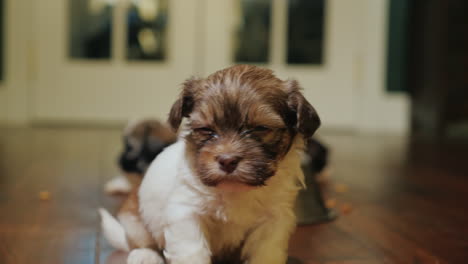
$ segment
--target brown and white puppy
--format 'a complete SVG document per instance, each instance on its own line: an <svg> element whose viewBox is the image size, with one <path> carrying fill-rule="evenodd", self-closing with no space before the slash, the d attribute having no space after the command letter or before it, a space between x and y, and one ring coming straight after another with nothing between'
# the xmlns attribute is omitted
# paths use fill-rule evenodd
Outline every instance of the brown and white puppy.
<svg viewBox="0 0 468 264"><path fill-rule="evenodd" d="M125 194L130 193L132 189L139 185L148 167L158 154L162 152L164 148L176 142L176 134L166 125L155 119L144 119L129 122L123 132L123 149L119 157L118 164L123 175L117 176L107 182L104 188L105 192L112 194Z"/></svg>
<svg viewBox="0 0 468 264"><path fill-rule="evenodd" d="M169 122L174 129L178 129L183 118L187 118L187 124L183 138L163 151L150 166L137 193L127 203L130 209L119 213L117 221L105 211L101 210L103 231L108 240L117 248L131 250L127 263L142 263L201 264L218 263L285 264L287 257L287 249L289 237L295 226L295 218L293 208L297 193L303 185L304 177L301 168L301 158L305 140L311 137L321 123L315 110L303 96L296 81L283 81L274 76L271 70L245 65L238 65L217 72L204 79L191 79L185 82L183 92L170 111Z"/></svg>

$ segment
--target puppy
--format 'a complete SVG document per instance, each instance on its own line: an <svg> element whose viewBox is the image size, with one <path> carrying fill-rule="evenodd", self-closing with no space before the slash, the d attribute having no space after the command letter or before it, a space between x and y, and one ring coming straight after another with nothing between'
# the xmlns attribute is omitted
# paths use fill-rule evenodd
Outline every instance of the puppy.
<svg viewBox="0 0 468 264"><path fill-rule="evenodd" d="M124 130L124 134L123 138L124 148L119 157L118 163L123 175L114 178L107 182L104 188L105 192L112 194L127 194L134 188L140 184L141 180L149 165L162 150L176 141L176 134L167 126L155 119L144 119L130 122Z"/></svg>
<svg viewBox="0 0 468 264"><path fill-rule="evenodd" d="M307 179L307 174L308 174L312 177L317 181L323 183L327 181L331 174L331 170L328 166L329 161L329 148L320 141L314 138L310 138L306 143L306 146L304 156L302 163L303 169L307 169L309 173L307 173L305 173ZM314 179L308 179L310 180L305 182L309 182Z"/></svg>
<svg viewBox="0 0 468 264"><path fill-rule="evenodd" d="M185 82L180 97L172 106L169 116L169 123L177 131L184 117L187 121L185 136L162 152L150 166L138 191L131 195L118 214L118 221L101 208L103 233L112 245L123 250L131 250L126 263L177 264L242 263L257 264L286 264L289 237L296 224L293 208L297 193L303 187L304 177L301 168L301 157L304 147L304 140L309 139L320 125L320 120L315 110L303 96L297 82L292 80L283 81L274 76L271 70L245 65L238 65L217 72L204 79L190 79Z"/></svg>

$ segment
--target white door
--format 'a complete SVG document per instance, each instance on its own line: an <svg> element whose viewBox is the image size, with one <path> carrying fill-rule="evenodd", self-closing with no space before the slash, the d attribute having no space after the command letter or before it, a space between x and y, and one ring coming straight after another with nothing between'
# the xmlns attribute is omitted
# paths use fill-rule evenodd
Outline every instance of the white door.
<svg viewBox="0 0 468 264"><path fill-rule="evenodd" d="M257 65L270 67L282 78L293 78L298 80L304 89L304 93L308 99L317 109L325 127L329 127L341 129L354 129L354 111L353 92L356 81L355 64L357 48L364 40L354 34L363 30L359 28L361 19L362 10L366 8L364 1L353 1L331 0L325 1L324 16L324 38L322 64L288 63L287 47L288 43L288 4L299 1L291 0L264 0L246 1L228 0L224 1L214 0L206 0L204 11L204 41L205 45L204 58L204 73L208 74L218 69L234 64L234 50L237 44L239 25L255 27L258 33L258 25L244 25L252 20L246 19L242 20L239 16L242 3L247 4L258 3L255 16L259 14L258 10L271 4L269 44L269 49L267 61ZM266 44L259 41L259 45ZM259 37L250 35L249 37Z"/></svg>
<svg viewBox="0 0 468 264"><path fill-rule="evenodd" d="M195 49L196 1L174 0L42 0L33 2L33 31L34 47L31 65L34 69L33 86L31 96L32 105L31 114L34 121L121 121L131 118L145 116L156 116L164 120L169 109L180 90L180 85L184 79L194 74L195 62ZM165 45L163 59L157 59L161 55L148 56L138 55L139 50L129 44L126 34L132 30L129 25L133 23L135 16L140 16L138 23L150 24L158 19L161 28L161 20L165 21L165 44L159 40L160 36L150 30L144 30L140 27L133 37L135 42L141 42L141 49L151 55L156 50L160 50L161 45ZM85 52L79 50L84 47L71 48L71 44L77 44L76 36L70 34L82 34L87 30L91 32L95 31L100 27L102 31L95 37L87 39ZM82 20L74 21L72 17L74 12L78 12L76 4L85 4L80 7L93 14ZM94 45L94 38L108 38L110 31L110 38L105 43L110 46L110 51L101 51L107 48ZM80 58L80 52L84 54L93 58ZM99 20L99 15L108 11L106 16ZM163 11L164 18L160 16Z"/></svg>

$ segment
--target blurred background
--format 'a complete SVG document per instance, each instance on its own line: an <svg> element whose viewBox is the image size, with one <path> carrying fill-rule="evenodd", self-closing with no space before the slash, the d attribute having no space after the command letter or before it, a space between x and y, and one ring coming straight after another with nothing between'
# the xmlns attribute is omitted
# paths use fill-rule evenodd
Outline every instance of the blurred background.
<svg viewBox="0 0 468 264"><path fill-rule="evenodd" d="M440 136L461 133L468 111L465 103L467 82L467 22L464 16L466 1L370 0L288 0L199 0L195 1L143 0L51 0L43 1L21 0L2 0L2 43L0 98L0 122L10 124L121 124L132 117L153 116L164 119L184 79L192 75L205 76L220 68L239 63L249 63L272 68L281 78L295 78L299 80L307 97L318 110L324 122L323 129L359 132L379 132L403 134L419 129L428 134L435 133Z"/></svg>
<svg viewBox="0 0 468 264"><path fill-rule="evenodd" d="M121 201L103 194L102 185L119 172L116 160L122 148L122 129L129 119L148 117L164 120L179 92L181 83L191 76L204 76L233 64L246 63L272 68L280 78L296 78L304 89L305 96L316 108L323 122L318 137L331 152L330 164L333 172L322 187L327 206L345 215L329 225L301 227L293 236L290 254L307 263L466 263L468 243L467 223L468 163L468 1L463 0L0 0L0 213L0 233L0 263L124 263L123 259L111 261L113 249L102 240L95 208L102 206L117 208Z"/></svg>
<svg viewBox="0 0 468 264"><path fill-rule="evenodd" d="M41 1L21 0L3 1L3 21L2 42L3 46L2 79L0 90L0 119L2 123L25 124L63 123L72 124L122 124L131 117L154 116L165 119L169 108L180 90L180 84L191 75L205 76L221 68L238 63L249 63L272 68L282 78L297 78L302 85L307 98L316 106L324 121L324 128L336 130L349 131L408 133L411 109L406 78L408 15L408 1L397 1L391 6L388 0L315 0L311 1L255 0L231 1L202 0L198 1L142 0L53 0ZM389 51L392 58L399 57L389 62Z"/></svg>
<svg viewBox="0 0 468 264"><path fill-rule="evenodd" d="M426 133L441 136L466 133L465 122L468 110L465 103L467 82L465 75L467 64L466 4L462 1L374 0L312 0L224 0L171 1L167 0L2 0L0 110L0 122L8 124L122 124L132 117L153 116L164 119L184 79L192 75L205 76L214 71L233 64L249 63L272 68L281 78L295 78L299 80L307 97L318 110L324 122L323 129L359 132L379 132L403 134L419 129Z"/></svg>

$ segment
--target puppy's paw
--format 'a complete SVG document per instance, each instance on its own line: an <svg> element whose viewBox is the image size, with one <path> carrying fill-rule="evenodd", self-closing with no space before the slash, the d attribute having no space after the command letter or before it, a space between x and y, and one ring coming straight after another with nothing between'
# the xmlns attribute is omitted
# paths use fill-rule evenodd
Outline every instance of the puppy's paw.
<svg viewBox="0 0 468 264"><path fill-rule="evenodd" d="M166 256L166 257L171 264L188 264L186 263L195 264L207 264L211 263L211 258L209 253L205 251L198 252L198 253L186 256L172 256L170 257Z"/></svg>
<svg viewBox="0 0 468 264"><path fill-rule="evenodd" d="M115 194L126 194L130 192L132 188L132 184L130 182L125 176L122 175L120 176L115 177L107 182L104 187L104 191L108 194L112 195Z"/></svg>
<svg viewBox="0 0 468 264"><path fill-rule="evenodd" d="M127 264L164 264L164 261L160 255L156 252L150 249L145 248L141 248L139 249L135 249L131 251L127 259Z"/></svg>

